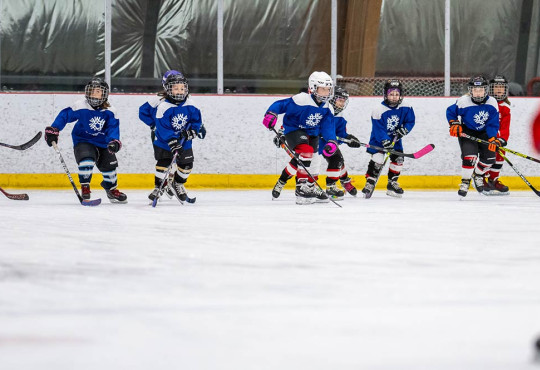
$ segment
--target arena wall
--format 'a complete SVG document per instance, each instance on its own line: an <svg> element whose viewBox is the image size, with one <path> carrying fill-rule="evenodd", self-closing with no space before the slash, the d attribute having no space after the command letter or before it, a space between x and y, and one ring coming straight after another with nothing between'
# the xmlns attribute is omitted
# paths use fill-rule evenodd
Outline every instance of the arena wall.
<svg viewBox="0 0 540 370"><path fill-rule="evenodd" d="M286 96L196 95L192 97L201 110L204 123L208 131L207 138L194 142L195 162L193 174L189 181L190 187L271 187L289 158L272 144L272 134L260 124L264 113L272 102ZM459 181L460 157L457 140L448 135L448 125L445 118L445 110L456 98L412 98L405 99L414 106L417 120L415 128L404 140L405 152L414 152L429 143L435 144L435 151L420 159L406 159L400 182L406 187L435 189L455 187ZM119 183L122 188L152 188L154 161L149 128L138 119L138 107L148 99L150 95L111 94L110 100L119 117L123 147L119 154ZM27 141L37 132L50 125L59 111L81 96L80 94L47 94L5 93L0 95L2 120L1 141L12 144L19 144ZM0 184L4 187L48 187L70 187L55 152L42 140L33 147L23 152L0 147ZM511 133L509 148L535 156L531 144L529 123L539 107L538 98L513 98ZM378 97L352 97L345 114L349 122L349 132L368 143L371 127L370 115L373 107L382 100ZM361 186L369 158L364 148L352 149L342 144L342 149L349 171ZM540 175L540 164L517 157L511 156L515 165L534 183ZM60 135L59 145L72 172L76 172L69 126ZM506 164L502 172L514 188L527 188ZM102 179L96 169L93 181L97 184Z"/></svg>

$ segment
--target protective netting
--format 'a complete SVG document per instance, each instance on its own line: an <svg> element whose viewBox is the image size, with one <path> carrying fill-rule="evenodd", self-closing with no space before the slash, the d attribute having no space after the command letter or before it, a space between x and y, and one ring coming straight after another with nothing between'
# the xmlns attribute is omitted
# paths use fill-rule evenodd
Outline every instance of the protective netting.
<svg viewBox="0 0 540 370"><path fill-rule="evenodd" d="M405 96L444 96L444 77L400 77L399 79L403 84ZM337 84L342 86L347 89L350 95L365 96L382 96L384 83L389 79L394 77L343 77L337 79ZM466 84L470 78L450 78L450 96L461 96L467 92Z"/></svg>

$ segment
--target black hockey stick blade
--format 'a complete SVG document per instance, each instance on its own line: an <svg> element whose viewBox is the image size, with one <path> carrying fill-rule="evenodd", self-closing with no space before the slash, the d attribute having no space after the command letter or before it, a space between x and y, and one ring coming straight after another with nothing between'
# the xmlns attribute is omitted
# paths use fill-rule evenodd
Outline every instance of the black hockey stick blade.
<svg viewBox="0 0 540 370"><path fill-rule="evenodd" d="M29 196L28 195L24 193L20 194L10 194L0 187L0 192L2 192L8 199L15 200L29 200Z"/></svg>
<svg viewBox="0 0 540 370"><path fill-rule="evenodd" d="M29 141L28 142L21 145L11 145L3 143L0 143L0 147L1 146L17 150L25 150L31 147L36 143L38 142L42 135L42 132L40 131Z"/></svg>
<svg viewBox="0 0 540 370"><path fill-rule="evenodd" d="M191 197L187 197L186 200L188 203L192 204L196 202L196 197L190 198Z"/></svg>

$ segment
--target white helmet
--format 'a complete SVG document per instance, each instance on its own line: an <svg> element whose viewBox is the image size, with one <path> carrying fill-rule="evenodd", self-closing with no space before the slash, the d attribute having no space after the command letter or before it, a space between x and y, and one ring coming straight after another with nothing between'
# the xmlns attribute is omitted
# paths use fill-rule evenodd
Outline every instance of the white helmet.
<svg viewBox="0 0 540 370"><path fill-rule="evenodd" d="M329 101L333 96L334 91L333 82L332 78L325 72L321 72L315 71L309 76L308 83L308 89L309 93L315 97L318 101L323 102ZM328 96L323 96L318 94L317 91L318 87L330 87L330 92Z"/></svg>

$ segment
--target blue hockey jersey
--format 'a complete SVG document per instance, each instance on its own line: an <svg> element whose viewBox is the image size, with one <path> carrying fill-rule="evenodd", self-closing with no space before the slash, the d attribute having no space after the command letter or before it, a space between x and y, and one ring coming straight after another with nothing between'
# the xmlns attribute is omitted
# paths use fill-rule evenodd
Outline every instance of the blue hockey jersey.
<svg viewBox="0 0 540 370"><path fill-rule="evenodd" d="M310 94L304 93L300 93L289 98L276 101L271 105L267 111L279 114L284 114L283 121L284 135L300 129L305 131L308 136L317 136L321 135L326 141L331 140L336 140L335 129L333 119L333 114L328 103L317 104Z"/></svg>
<svg viewBox="0 0 540 370"><path fill-rule="evenodd" d="M471 129L477 131L486 131L487 137L496 137L499 129L499 114L498 105L496 99L489 96L485 103L481 104L475 104L469 95L465 95L456 100L457 102L447 108L446 113L447 120L457 120L460 116L462 124Z"/></svg>
<svg viewBox="0 0 540 370"><path fill-rule="evenodd" d="M346 138L348 134L346 128L347 124L347 120L343 117L343 112L340 112L340 113L334 116L333 120L335 128L335 131L336 137L345 138ZM327 142L326 140L325 140L321 137L319 141L319 145L318 150L319 154L322 154L323 149ZM338 139L338 143L341 144L344 142Z"/></svg>
<svg viewBox="0 0 540 370"><path fill-rule="evenodd" d="M151 128L154 128L156 124L155 119L157 111L157 107L162 99L158 96L155 96L140 106L139 111L139 119Z"/></svg>
<svg viewBox="0 0 540 370"><path fill-rule="evenodd" d="M192 99L189 96L186 100L177 105L172 103L165 99L161 101L157 107L156 116L156 138L153 144L164 149L169 150L168 142L174 138L180 139L181 132L189 129L193 129L198 133L202 124L202 120L200 110L193 105ZM182 145L183 148L188 149L192 148L192 140L187 140Z"/></svg>
<svg viewBox="0 0 540 370"><path fill-rule="evenodd" d="M108 143L113 140L120 140L119 127L119 121L116 117L116 112L114 108L110 107L106 109L96 110L89 105L85 99L82 99L77 101L72 105L62 110L57 116L51 126L57 128L62 131L68 123L75 122L71 135L74 147L79 143L84 142L89 143L101 148L106 148Z"/></svg>
<svg viewBox="0 0 540 370"><path fill-rule="evenodd" d="M413 128L415 124L415 114L413 108L408 103L403 103L395 107L390 107L383 101L373 109L371 118L372 122L372 130L369 143L371 145L382 146L382 140L394 140L395 132L398 128L404 127L410 132ZM394 144L394 149L398 151L403 151L401 139L400 139ZM367 152L373 154L378 151L368 147Z"/></svg>

